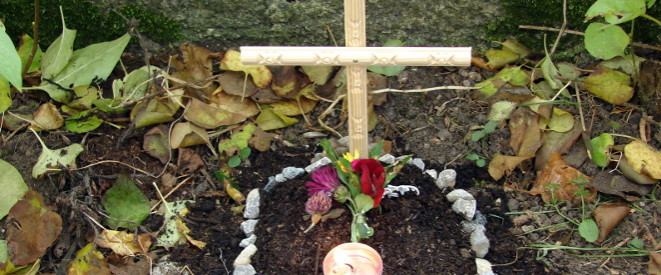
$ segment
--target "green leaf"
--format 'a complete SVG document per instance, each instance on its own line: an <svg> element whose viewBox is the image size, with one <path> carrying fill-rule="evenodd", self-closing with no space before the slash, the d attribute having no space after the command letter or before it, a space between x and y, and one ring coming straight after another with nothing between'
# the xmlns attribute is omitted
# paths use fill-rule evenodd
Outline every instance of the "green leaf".
<svg viewBox="0 0 661 275"><path fill-rule="evenodd" d="M486 134L484 130L480 130L475 132L471 135L471 140L475 142L479 142L478 141L486 136Z"/></svg>
<svg viewBox="0 0 661 275"><path fill-rule="evenodd" d="M248 124L241 129L241 130L236 132L231 135L230 139L226 139L219 142L218 149L220 153L227 152L229 156L233 154L237 151L248 147L248 141L253 135L257 127L253 124Z"/></svg>
<svg viewBox="0 0 661 275"><path fill-rule="evenodd" d="M487 122L484 127L484 132L487 134L493 133L494 132L496 127L499 124L497 123L499 122L490 120L490 121Z"/></svg>
<svg viewBox="0 0 661 275"><path fill-rule="evenodd" d="M161 73L160 68L153 66L144 66L140 68L133 71L125 76L123 80L118 79L114 80L112 86L114 99L123 99L127 100L136 99L143 97L149 84L148 79L150 78L150 74L149 70L152 70L151 78L157 73Z"/></svg>
<svg viewBox="0 0 661 275"><path fill-rule="evenodd" d="M294 124L298 122L298 120L284 115L276 111L270 107L262 109L262 111L255 120L255 121L262 130L267 131L287 127Z"/></svg>
<svg viewBox="0 0 661 275"><path fill-rule="evenodd" d="M485 55L488 60L487 64L497 69L501 68L508 64L513 63L517 61L521 58L520 54L507 50L496 50L492 49L485 52Z"/></svg>
<svg viewBox="0 0 661 275"><path fill-rule="evenodd" d="M405 66L393 65L395 66L367 66L367 70L380 74L387 76L394 76L405 69ZM388 40L384 45L384 47L400 47L404 46L404 43L400 40Z"/></svg>
<svg viewBox="0 0 661 275"><path fill-rule="evenodd" d="M239 151L239 155L241 159L247 159L251 154L251 148L249 147L244 147Z"/></svg>
<svg viewBox="0 0 661 275"><path fill-rule="evenodd" d="M559 72L558 70L553 63L550 57L547 52L546 56L541 63L541 67L542 73L545 79L552 89L559 89L562 87L562 83L557 77L559 76Z"/></svg>
<svg viewBox="0 0 661 275"><path fill-rule="evenodd" d="M606 22L613 24L618 24L632 20L644 14L646 10L646 5L645 0L598 0L590 7L586 13L586 21L597 16L603 16Z"/></svg>
<svg viewBox="0 0 661 275"><path fill-rule="evenodd" d="M584 238L587 242L593 242L597 240L599 234L599 230L597 225L594 220L590 219L585 219L587 220L584 220L579 224L578 229L580 236Z"/></svg>
<svg viewBox="0 0 661 275"><path fill-rule="evenodd" d="M22 89L21 60L16 50L12 41L9 37L4 30L4 25L0 24L3 29L0 33L0 76L5 78L13 85L18 89Z"/></svg>
<svg viewBox="0 0 661 275"><path fill-rule="evenodd" d="M619 26L615 25L599 23L591 23L587 28L585 32L584 39L586 49L592 56L603 59L610 59L616 56L623 56L625 49L630 42L630 38Z"/></svg>
<svg viewBox="0 0 661 275"><path fill-rule="evenodd" d="M0 77L0 113L2 113L6 111L12 104L12 100L10 96L11 95L9 83L6 79L1 76Z"/></svg>
<svg viewBox="0 0 661 275"><path fill-rule="evenodd" d="M635 237L629 242L629 246L636 249L643 249L644 245L644 241L636 237Z"/></svg>
<svg viewBox="0 0 661 275"><path fill-rule="evenodd" d="M486 164L486 160L481 158L482 159L478 159L475 163L476 163L476 166L480 167L484 167Z"/></svg>
<svg viewBox="0 0 661 275"><path fill-rule="evenodd" d="M371 149L369 153L369 158L375 158L380 156L384 153L383 152L384 141L379 141L381 142L376 143Z"/></svg>
<svg viewBox="0 0 661 275"><path fill-rule="evenodd" d="M110 74L114 68L131 37L128 33L113 41L94 44L78 50L74 51L68 64L63 68L61 72L54 77L52 81L58 85L45 81L41 83L40 88L47 92L53 100L60 102L67 102L70 96L68 90L63 90L82 85L89 85L94 81L105 80Z"/></svg>
<svg viewBox="0 0 661 275"><path fill-rule="evenodd" d="M65 126L67 130L72 132L79 133L83 133L91 131L99 127L104 121L96 115L89 115L89 111L85 110L75 115L71 116L65 120Z"/></svg>
<svg viewBox="0 0 661 275"><path fill-rule="evenodd" d="M591 93L604 100L612 104L618 105L622 105L629 101L633 96L634 92L629 75L608 68L603 66L598 66L596 70L590 74L590 76L585 79L582 86Z"/></svg>
<svg viewBox="0 0 661 275"><path fill-rule="evenodd" d="M484 96L489 97L495 93L496 93L498 89L504 86L508 83L512 85L519 86L527 85L529 78L527 74L518 67L512 67L503 69L498 73L494 76L482 82L475 84L475 87L481 88L479 90Z"/></svg>
<svg viewBox="0 0 661 275"><path fill-rule="evenodd" d="M231 156L228 161L228 165L230 168L234 168L239 166L241 162L241 158L238 156Z"/></svg>
<svg viewBox="0 0 661 275"><path fill-rule="evenodd" d="M357 195L356 195L353 200L354 200L356 211L359 213L365 213L374 207L374 202L372 198L365 194L361 193Z"/></svg>
<svg viewBox="0 0 661 275"><path fill-rule="evenodd" d="M590 151L592 158L593 162L597 165L601 167L607 166L610 160L610 154L609 156L610 147L614 145L614 141L612 136L607 133L602 133L602 134L590 140Z"/></svg>
<svg viewBox="0 0 661 275"><path fill-rule="evenodd" d="M42 152L32 170L32 174L33 178L39 178L49 171L49 169L54 168L58 170L60 165L67 167L75 165L75 159L83 150L82 145L75 143L63 148L52 150L47 147L36 133L35 134L42 146Z"/></svg>
<svg viewBox="0 0 661 275"><path fill-rule="evenodd" d="M149 214L150 210L149 201L147 198L133 182L128 175L122 173L114 183L112 188L108 189L102 198L102 203L109 217L105 220L105 224L115 230L119 227L126 228L133 231Z"/></svg>
<svg viewBox="0 0 661 275"><path fill-rule="evenodd" d="M30 188L25 183L19 171L13 166L0 158L0 176L0 189L3 192L0 192L0 220L6 216L17 201L19 201ZM0 259L0 264L4 263L4 261Z"/></svg>
<svg viewBox="0 0 661 275"><path fill-rule="evenodd" d="M20 57L21 61L21 68L24 68L32 52L32 49L34 44L34 40L29 35L25 34L21 38L21 42L22 42L17 51ZM27 73L31 73L37 70L41 65L41 61L43 57L43 51L38 47L34 57L28 69Z"/></svg>
<svg viewBox="0 0 661 275"><path fill-rule="evenodd" d="M471 153L472 154L468 154L464 157L467 159L473 161L475 161L479 159L479 156L477 154Z"/></svg>
<svg viewBox="0 0 661 275"><path fill-rule="evenodd" d="M48 48L44 54L42 62L42 79L52 79L61 72L68 63L73 53L73 45L76 34L76 30L67 29L62 15L62 33Z"/></svg>
<svg viewBox="0 0 661 275"><path fill-rule="evenodd" d="M5 240L0 240L0 264L4 264L6 261L8 257L8 252L7 241Z"/></svg>

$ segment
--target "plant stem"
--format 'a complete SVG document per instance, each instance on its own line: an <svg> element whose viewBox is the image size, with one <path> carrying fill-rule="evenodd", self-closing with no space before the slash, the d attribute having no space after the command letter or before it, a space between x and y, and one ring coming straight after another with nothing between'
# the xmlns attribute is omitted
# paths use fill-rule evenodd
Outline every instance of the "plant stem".
<svg viewBox="0 0 661 275"><path fill-rule="evenodd" d="M659 25L661 25L661 21L657 19L646 14L645 14L641 15L641 16L650 20L658 24Z"/></svg>
<svg viewBox="0 0 661 275"><path fill-rule="evenodd" d="M39 40L38 39L38 34L40 17L40 13L39 0L35 0L34 3L34 12L33 35L33 45L30 56L29 57L23 69L22 74L23 78L27 77L26 76L38 49L39 45L38 44Z"/></svg>
<svg viewBox="0 0 661 275"><path fill-rule="evenodd" d="M519 25L519 28L526 29L538 30L547 31L554 31L559 32L561 29L549 27L540 26L528 25ZM633 42L632 45L636 47L650 49L658 51L661 51L661 47L654 46L647 44L637 42ZM564 30L565 34L566 33L583 36L585 33L583 32L571 30Z"/></svg>

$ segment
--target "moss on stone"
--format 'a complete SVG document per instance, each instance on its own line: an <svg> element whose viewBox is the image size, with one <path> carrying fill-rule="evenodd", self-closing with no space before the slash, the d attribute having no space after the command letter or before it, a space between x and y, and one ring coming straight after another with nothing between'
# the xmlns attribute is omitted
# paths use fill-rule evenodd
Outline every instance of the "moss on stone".
<svg viewBox="0 0 661 275"><path fill-rule="evenodd" d="M62 8L67 28L76 30L77 32L74 48L79 48L91 44L111 40L120 36L128 30L128 22L118 14L121 14L128 19L134 18L139 20L138 29L143 35L159 42L171 42L180 38L180 24L161 13L133 4L126 4L118 7L113 10L103 10L90 1L70 0L40 0L41 15L39 29L39 38L41 47L45 49L61 34L62 28L59 6ZM21 34L26 33L32 35L32 22L34 18L34 0L5 0L0 3L0 18L5 21L8 34L16 41Z"/></svg>

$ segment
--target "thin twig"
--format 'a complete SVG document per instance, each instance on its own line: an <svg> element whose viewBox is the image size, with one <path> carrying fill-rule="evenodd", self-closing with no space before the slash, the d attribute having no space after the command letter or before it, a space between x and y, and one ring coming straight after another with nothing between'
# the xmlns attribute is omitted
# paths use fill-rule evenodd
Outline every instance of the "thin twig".
<svg viewBox="0 0 661 275"><path fill-rule="evenodd" d="M191 176L189 176L178 184L166 194L163 198L163 199L167 199L173 192L177 190L185 183L193 177ZM157 203L153 205L150 209L150 212L154 210L161 202L162 201L158 201Z"/></svg>
<svg viewBox="0 0 661 275"><path fill-rule="evenodd" d="M31 53L23 69L22 74L23 78L25 78L32 63L37 51L39 47L38 43L39 41L39 35L40 13L40 9L39 0L34 0L34 12L33 35L33 46L31 50Z"/></svg>
<svg viewBox="0 0 661 275"><path fill-rule="evenodd" d="M155 182L152 182L152 183L156 190L160 200L163 204L168 212L166 213L173 213L172 211L167 204L167 202L163 196Z"/></svg>
<svg viewBox="0 0 661 275"><path fill-rule="evenodd" d="M439 87L434 87L422 89L401 90L395 89L391 89L389 88L377 90L370 92L373 94L377 94L389 92L404 93L412 93L427 92L441 90L471 90L478 89L481 87L477 87L455 86L437 86Z"/></svg>
<svg viewBox="0 0 661 275"><path fill-rule="evenodd" d="M549 27L540 26L528 25L520 25L519 28L524 29L540 30L545 31L552 31L559 32L561 29ZM661 47L659 47L647 44L636 42L632 42L632 45L636 47L650 49L658 51L661 51ZM564 32L569 34L580 35L582 36L586 34L583 32L565 29Z"/></svg>
<svg viewBox="0 0 661 275"><path fill-rule="evenodd" d="M567 22L567 1L563 0L563 23L560 29L553 46L548 56L552 56L556 49L559 44L561 38L566 28Z"/></svg>
<svg viewBox="0 0 661 275"><path fill-rule="evenodd" d="M323 122L323 118L331 112L333 108L339 101L345 97L346 97L346 93L342 95L338 96L336 100L321 114L318 117L318 121L321 127L331 132L339 137L343 136L340 134L332 128L328 126Z"/></svg>

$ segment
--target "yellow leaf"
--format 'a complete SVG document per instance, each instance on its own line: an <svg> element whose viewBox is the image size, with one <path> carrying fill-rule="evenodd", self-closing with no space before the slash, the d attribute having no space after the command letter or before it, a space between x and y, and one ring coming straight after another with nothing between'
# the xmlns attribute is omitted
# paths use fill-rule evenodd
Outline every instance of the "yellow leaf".
<svg viewBox="0 0 661 275"><path fill-rule="evenodd" d="M243 65L240 59L240 52L233 50L228 50L225 54L221 62L220 68L224 70L237 71L241 71L251 76L255 85L261 88L266 88L271 81L273 76L269 69L265 66L261 65Z"/></svg>
<svg viewBox="0 0 661 275"><path fill-rule="evenodd" d="M508 64L516 62L520 58L519 54L506 50L489 50L485 52L485 55L489 61L487 64L495 68L501 68Z"/></svg>
<svg viewBox="0 0 661 275"><path fill-rule="evenodd" d="M553 108L553 112L547 126L549 130L560 132L566 132L572 129L574 124L574 120L573 116L569 113L561 109L557 108Z"/></svg>
<svg viewBox="0 0 661 275"><path fill-rule="evenodd" d="M137 239L134 238L134 234L121 231L110 230L106 229L100 233L98 238L95 241L100 247L109 248L118 255L125 256L133 256L138 253L145 253L151 245L151 240L148 234L140 234Z"/></svg>
<svg viewBox="0 0 661 275"><path fill-rule="evenodd" d="M170 142L171 149L173 149L207 143L209 142L209 138L207 132L203 129L189 122L185 122L183 123L177 123L173 128L171 133Z"/></svg>
<svg viewBox="0 0 661 275"><path fill-rule="evenodd" d="M604 66L600 66L586 78L582 85L586 89L600 98L612 104L618 105L622 105L630 100L633 96L634 91L631 86L631 80L629 76L621 72L610 69Z"/></svg>
<svg viewBox="0 0 661 275"><path fill-rule="evenodd" d="M654 179L661 179L661 151L658 150L640 140L635 140L625 146L624 151L626 159L636 172L649 176Z"/></svg>
<svg viewBox="0 0 661 275"><path fill-rule="evenodd" d="M289 117L277 112L272 108L268 107L263 109L259 116L257 117L255 121L262 130L267 131L285 127L292 125L298 122L298 120L294 118Z"/></svg>
<svg viewBox="0 0 661 275"><path fill-rule="evenodd" d="M488 171L494 180L499 180L503 175L507 174L509 175L513 170L515 168L523 161L531 157L512 156L496 155L489 163Z"/></svg>
<svg viewBox="0 0 661 275"><path fill-rule="evenodd" d="M110 274L107 262L103 256L100 252L94 249L93 243L89 243L84 247L79 250L76 254L76 258L72 261L70 263L68 267L68 275L85 275L89 274L102 275Z"/></svg>

